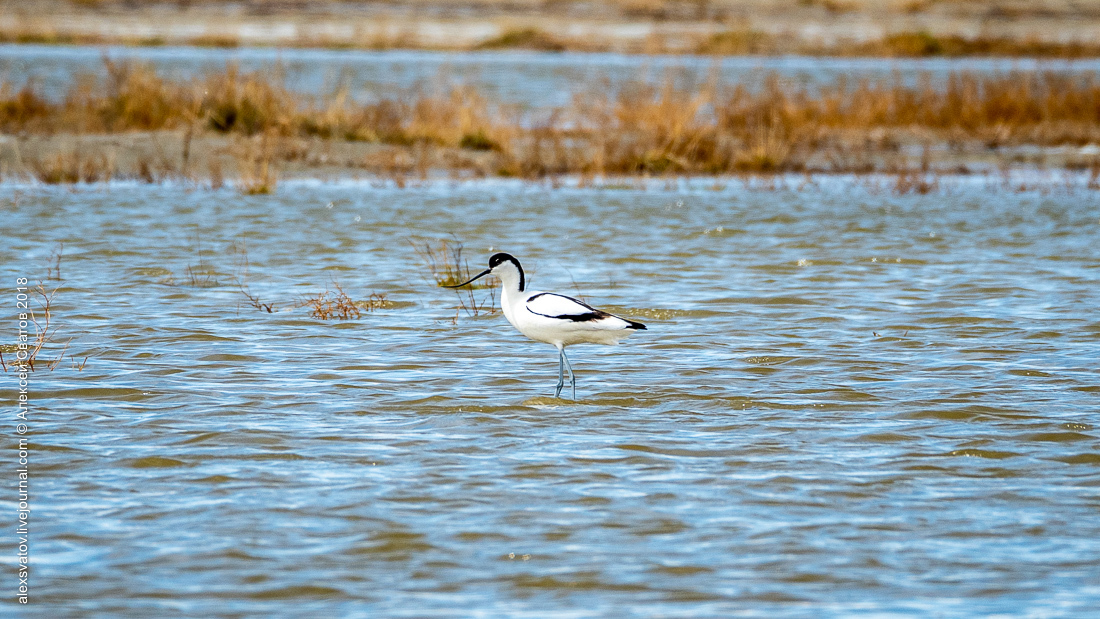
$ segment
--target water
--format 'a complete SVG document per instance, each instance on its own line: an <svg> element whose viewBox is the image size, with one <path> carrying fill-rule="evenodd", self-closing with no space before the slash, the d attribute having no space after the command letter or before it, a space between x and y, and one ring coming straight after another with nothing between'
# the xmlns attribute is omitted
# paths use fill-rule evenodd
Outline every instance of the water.
<svg viewBox="0 0 1100 619"><path fill-rule="evenodd" d="M183 47L109 47L0 45L0 80L17 85L32 82L51 98L62 98L78 76L91 75L104 79L107 72L103 60L148 62L167 78L185 80L224 70L231 63L244 71L279 72L289 89L314 95L334 92L344 87L358 101L397 96L406 89L447 87L458 84L469 85L494 102L541 106L566 105L575 93L614 89L626 82L642 79L661 85L670 79L681 88L690 88L716 78L721 83L758 87L770 74L790 83L814 87L835 84L839 79L899 80L910 85L925 77L936 83L959 71L993 75L1035 70L1070 73L1100 73L1100 60L1040 60L1025 58L902 59L892 58L748 57L648 56L613 54L498 52L353 51L306 49L210 49Z"/></svg>
<svg viewBox="0 0 1100 619"><path fill-rule="evenodd" d="M563 189L509 182L437 183L402 189L367 183L283 183L274 197L122 183L71 190L0 185L4 239L0 262L10 317L15 276L42 277L57 242L65 243L55 318L77 361L31 376L31 608L16 608L8 594L1 613L34 616L668 617L898 615L1080 616L1100 606L1100 375L1096 366L1100 332L1100 201L1094 192L1061 188L1018 193L961 178L926 196L898 196L839 178L767 192L741 186ZM407 238L460 238L475 269L496 249L520 256L535 287L576 295L649 324L617 348L573 347L578 401L555 400L556 351L515 334L501 316L456 313L456 296L429 281ZM315 320L293 302L336 282L357 300L381 292L395 305L345 322ZM236 272L276 313L251 309L232 281ZM16 436L11 412L3 424L10 473ZM3 376L5 402L15 395L10 374ZM190 286L189 265L207 286ZM11 532L3 558L12 568Z"/></svg>

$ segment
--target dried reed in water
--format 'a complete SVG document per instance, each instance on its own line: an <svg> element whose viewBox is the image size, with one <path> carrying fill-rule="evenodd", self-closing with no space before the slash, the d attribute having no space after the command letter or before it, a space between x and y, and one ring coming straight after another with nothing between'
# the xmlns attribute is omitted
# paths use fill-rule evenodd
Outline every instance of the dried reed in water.
<svg viewBox="0 0 1100 619"><path fill-rule="evenodd" d="M1046 146L1100 144L1100 81L1094 73L1018 72L996 75L957 72L946 79L841 81L815 89L788 84L773 75L757 89L714 82L696 88L628 81L609 95L603 87L578 93L569 105L528 111L490 101L467 85L442 92L391 93L370 103L354 102L343 90L320 100L289 92L278 79L233 68L197 80L170 82L143 65L109 64L106 82L79 81L62 101L49 101L33 87L0 86L0 131L11 133L90 133L176 129L239 136L240 188L247 193L269 193L275 188L276 143L289 137L319 137L329 140L362 141L390 145L363 164L392 177L399 186L412 174L423 178L431 166L467 166L505 176L532 178L561 175L763 174L811 169L848 172L895 168L901 142L972 143L989 148L1025 144ZM32 163L34 173L44 182L63 183L110 178L112 162L71 153ZM469 154L465 157L434 155L439 149ZM220 184L220 169L210 161L214 185ZM144 176L155 179L150 167Z"/></svg>

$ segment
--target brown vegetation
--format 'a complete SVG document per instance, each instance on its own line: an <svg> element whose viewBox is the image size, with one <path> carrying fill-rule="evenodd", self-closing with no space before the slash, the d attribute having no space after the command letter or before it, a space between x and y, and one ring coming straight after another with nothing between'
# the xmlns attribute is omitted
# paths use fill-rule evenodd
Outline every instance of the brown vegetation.
<svg viewBox="0 0 1100 619"><path fill-rule="evenodd" d="M239 170L238 188L244 195L265 195L274 193L277 181L277 175L272 164L274 153L272 143L274 139L266 132L258 142L254 140L246 140L244 149L238 158Z"/></svg>
<svg viewBox="0 0 1100 619"><path fill-rule="evenodd" d="M411 246L424 263L439 287L452 287L470 280L472 273L468 263L462 256L463 244L456 239L449 241L445 239L431 241L407 239ZM452 321L456 323L461 312L473 317L483 314L493 314L498 311L495 295L496 280L492 275L459 289L455 289L457 303ZM488 294L480 301L475 297L474 289L488 289Z"/></svg>
<svg viewBox="0 0 1100 619"><path fill-rule="evenodd" d="M210 265L205 262L202 248L197 235L195 236L198 261L197 265L187 265L185 268L185 273L187 277L186 285L197 288L213 288L222 285L218 279L219 271L214 266Z"/></svg>
<svg viewBox="0 0 1100 619"><path fill-rule="evenodd" d="M577 94L571 103L560 108L527 110L492 103L464 85L440 92L396 92L370 103L356 103L343 91L321 100L292 94L279 80L230 68L195 81L168 82L147 66L109 64L105 83L80 80L61 101L49 101L33 86L0 85L0 132L27 135L170 131L184 134L182 164L145 162L135 176L150 181L191 168L192 134L231 138L241 192L269 193L275 189L278 165L290 162L323 165L329 156L312 152L318 144L348 143L377 145L354 165L393 179L400 187L411 174L424 179L433 167L531 179L574 173L582 176L776 173L796 171L853 172L890 171L913 167L906 153L933 143L988 151L1017 145L1076 146L1100 143L1100 79L1093 73L1024 72L995 75L956 73L942 82L844 81L813 90L769 78L759 88L713 83L693 89L635 81L610 92L595 89ZM29 162L32 173L47 184L109 179L115 172L112 158L73 151ZM220 159L208 160L212 184L221 184ZM1093 161L1077 161L1074 165L1089 167Z"/></svg>
<svg viewBox="0 0 1100 619"><path fill-rule="evenodd" d="M192 45L222 48L244 46L313 47L340 49L517 49L591 51L644 54L806 54L896 56L955 55L997 55L1072 58L1099 55L1095 29L1100 22L1100 3L1095 0L443 0L310 0L150 0L0 0L0 42L15 43L102 45Z"/></svg>
<svg viewBox="0 0 1100 619"><path fill-rule="evenodd" d="M64 242L58 242L51 253L50 258L47 264L47 280L61 280L61 262L64 250Z"/></svg>
<svg viewBox="0 0 1100 619"><path fill-rule="evenodd" d="M29 162L34 176L41 182L47 184L73 184L81 182L90 183L110 180L113 174L113 167L105 156L86 156L75 150L67 153L57 153L43 160L34 159Z"/></svg>
<svg viewBox="0 0 1100 619"><path fill-rule="evenodd" d="M528 49L542 51L560 52L570 49L578 52L576 43L566 41L536 28L524 28L509 30L498 37L487 40L477 45L475 49L487 50L496 49Z"/></svg>
<svg viewBox="0 0 1100 619"><path fill-rule="evenodd" d="M65 341L61 350L56 358L47 360L42 364L37 359L47 346L54 343L57 337L57 327L53 320L53 301L59 288L48 291L42 283L29 287L26 294L19 294L27 303L26 310L33 333L29 333L26 341L21 341L15 345L0 348L0 368L7 373L9 366L34 371L41 365L52 371L61 363L72 339ZM15 358L10 363L4 359L3 352L7 352ZM82 370L88 358L78 366L73 359L74 368ZM29 299L34 299L34 304L29 303Z"/></svg>
<svg viewBox="0 0 1100 619"><path fill-rule="evenodd" d="M299 307L308 307L311 312L311 317L323 320L336 319L345 320L353 318L360 319L361 311L372 311L389 307L393 305L382 294L372 293L368 299L357 301L353 300L342 288L338 283L333 282L332 286L335 290L326 289L312 296L305 297L299 302Z"/></svg>
<svg viewBox="0 0 1100 619"><path fill-rule="evenodd" d="M245 282L238 277L236 280L239 292L246 298L248 305L258 310L268 313L274 313L276 306L272 303L266 303L261 300L259 296L253 293Z"/></svg>
<svg viewBox="0 0 1100 619"><path fill-rule="evenodd" d="M896 176L895 183L893 188L894 192L900 195L913 193L923 195L930 193L939 188L939 180L936 176L914 171L901 171Z"/></svg>
<svg viewBox="0 0 1100 619"><path fill-rule="evenodd" d="M325 38L302 38L279 42L279 47L361 49L418 49L425 48L454 51L520 49L554 52L600 52L623 51L646 54L746 55L769 56L796 54L822 56L874 57L930 57L999 56L1074 59L1100 56L1100 43L1087 40L1062 41L1042 39L1034 36L1016 37L982 35L971 37L954 34L934 34L924 30L892 32L878 38L868 39L838 38L827 41L800 38L786 33L775 33L749 28L735 28L707 34L689 34L672 37L651 36L622 49L622 44L609 38L559 35L534 27L507 29L501 34L474 44L432 45L419 44L408 38L382 36L350 41L335 41ZM0 43L59 45L119 45L153 47L171 44L184 44L198 47L235 48L246 44L239 36L227 34L203 34L172 42L160 37L121 37L98 34L60 32L50 29L0 30Z"/></svg>
<svg viewBox="0 0 1100 619"><path fill-rule="evenodd" d="M221 48L247 46L314 47L345 49L529 49L543 51L603 51L650 54L809 54L883 56L992 55L1074 58L1099 55L1100 45L1094 40L1100 9L1096 0L603 0L557 0L551 1L479 0L445 1L393 0L383 3L360 0L321 1L289 0L166 0L147 2L116 0L0 0L0 43L71 45L190 45Z"/></svg>
<svg viewBox="0 0 1100 619"><path fill-rule="evenodd" d="M452 320L452 324L456 324L460 313L476 317L484 314L491 315L499 311L495 296L495 288L490 287L488 293L480 302L476 299L472 285L459 290L455 290L457 297L457 304L455 308L455 314Z"/></svg>
<svg viewBox="0 0 1100 619"><path fill-rule="evenodd" d="M877 40L840 46L834 53L839 55L862 56L922 57L937 56L959 57L966 56L996 56L1062 58L1083 58L1100 56L1100 44L1092 41L1075 41L1065 42L1041 40L1035 37L1016 38L997 36L964 37L959 35L937 35L924 31L894 33Z"/></svg>
<svg viewBox="0 0 1100 619"><path fill-rule="evenodd" d="M768 56L790 54L822 56L869 57L937 57L996 56L1074 59L1100 56L1100 44L1092 41L1049 41L1032 36L1020 38L982 35L967 37L956 34L934 34L927 31L900 31L887 34L880 38L867 40L841 39L827 42L801 40L795 37L748 29L734 29L713 34L695 44L693 53L707 55L753 55Z"/></svg>
<svg viewBox="0 0 1100 619"><path fill-rule="evenodd" d="M464 246L460 241L443 239L437 240L422 240L406 239L425 265L438 286L443 287L455 286L468 280L473 276L467 260L462 257ZM479 281L469 286L473 288L479 288L492 287L489 283Z"/></svg>

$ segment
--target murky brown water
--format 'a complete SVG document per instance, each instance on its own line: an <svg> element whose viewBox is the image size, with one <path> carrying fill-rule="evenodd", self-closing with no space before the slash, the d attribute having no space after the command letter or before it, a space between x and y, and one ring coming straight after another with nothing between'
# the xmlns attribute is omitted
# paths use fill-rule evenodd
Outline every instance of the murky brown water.
<svg viewBox="0 0 1100 619"><path fill-rule="evenodd" d="M1100 244L1100 198L1086 190L1011 192L963 179L927 196L901 197L836 179L816 184L782 191L750 191L735 182L719 188L577 189L498 183L391 188L366 184L284 183L275 197L124 184L71 190L0 185L5 290L17 276L42 277L55 243L65 242L55 317L88 366L32 374L32 606L27 616L662 617L1012 614L1078 617L1100 606ZM501 316L456 317L454 293L435 287L405 239L453 236L476 268L496 249L520 256L535 287L579 295L650 325L618 348L574 347L579 401L555 400L556 352L517 335ZM318 321L290 303L335 281L357 300L381 292L397 305L348 322ZM282 310L270 315L247 306L231 279L247 251L249 289ZM5 402L15 394L10 374L3 377ZM190 285L201 256L204 286ZM15 444L7 419L4 453ZM5 596L3 613L22 612Z"/></svg>

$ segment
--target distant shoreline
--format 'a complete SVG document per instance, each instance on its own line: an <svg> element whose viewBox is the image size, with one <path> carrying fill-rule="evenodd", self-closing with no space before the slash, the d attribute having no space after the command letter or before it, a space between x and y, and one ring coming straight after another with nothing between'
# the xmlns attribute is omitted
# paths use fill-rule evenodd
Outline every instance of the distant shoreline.
<svg viewBox="0 0 1100 619"><path fill-rule="evenodd" d="M62 99L49 100L33 82L24 85L0 84L0 177L35 178L46 184L67 184L123 177L155 182L167 179L205 179L218 186L227 178L243 179L255 194L271 191L280 177L333 177L370 175L403 183L430 177L552 179L573 175L583 178L811 174L897 174L905 184L930 174L956 174L1023 167L1085 171L1100 182L1100 75L1090 71L1063 74L1033 70L997 76L955 71L940 84L846 80L810 89L766 76L759 90L710 83L689 87L627 80L614 93L600 87L578 93L567 105L528 109L502 104L470 85L453 85L434 91L392 89L370 103L351 101L342 90L320 98L289 91L276 75L244 72L232 65L192 79L171 80L145 64L104 60L106 76L98 82L76 79Z"/></svg>
<svg viewBox="0 0 1100 619"><path fill-rule="evenodd" d="M0 0L0 43L147 46L184 45L215 48L262 47L382 50L398 49L452 51L510 49L641 54L880 57L959 57L992 56L1050 58L1100 58L1100 4L1093 13L1061 11L1057 3L1038 0L1008 12L999 2L938 3L934 2L869 3L805 0L761 0L684 2L627 0L586 3L532 3L479 0L421 3L411 0L397 0L384 4L347 1L340 3L305 3L310 9L292 10L284 3L255 0L244 5L217 1L129 4L104 0L73 2L37 0Z"/></svg>
<svg viewBox="0 0 1100 619"><path fill-rule="evenodd" d="M161 36L137 36L76 32L52 29L11 30L0 27L0 44L144 47L181 46L222 49L253 48L278 48L383 51L396 50L449 52L527 50L543 52L620 53L639 55L728 56L774 57L792 55L820 57L879 58L937 58L1010 57L1070 60L1100 58L1100 42L1053 42L1032 38L937 36L924 31L896 32L877 39L861 41L848 39L830 42L798 40L751 30L726 30L707 35L674 38L656 37L635 44L607 39L561 36L536 28L507 29L498 35L472 44L456 43L452 44L420 42L415 37L387 36L342 39L302 37L258 40L229 35Z"/></svg>

